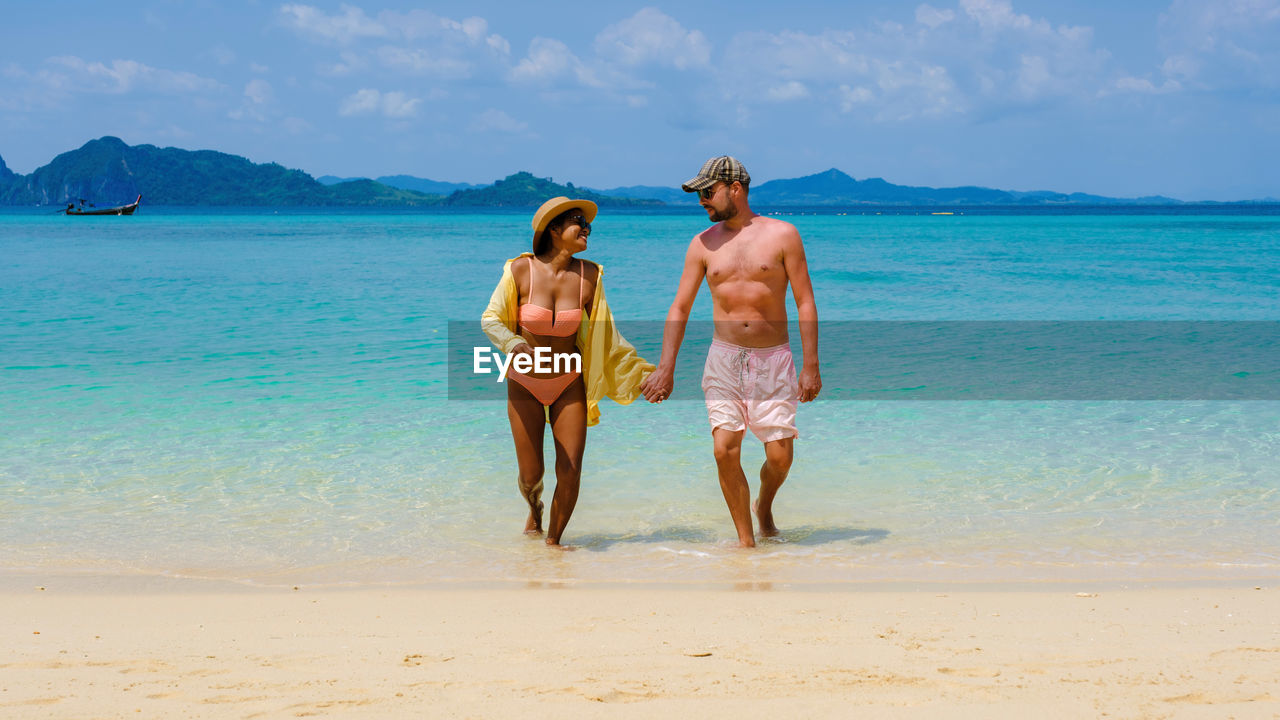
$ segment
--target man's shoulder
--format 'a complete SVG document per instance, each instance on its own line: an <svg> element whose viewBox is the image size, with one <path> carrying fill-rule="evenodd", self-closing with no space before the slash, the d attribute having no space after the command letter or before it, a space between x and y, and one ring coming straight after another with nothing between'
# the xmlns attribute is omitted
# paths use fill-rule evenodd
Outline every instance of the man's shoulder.
<svg viewBox="0 0 1280 720"><path fill-rule="evenodd" d="M716 222L694 235L694 240L704 239L712 237L720 233L722 230L723 222Z"/></svg>
<svg viewBox="0 0 1280 720"><path fill-rule="evenodd" d="M770 234L794 234L798 237L798 231L794 225L784 220L768 216L758 215L752 221L759 224L761 229Z"/></svg>
<svg viewBox="0 0 1280 720"><path fill-rule="evenodd" d="M707 250L709 244L716 242L717 238L722 234L722 223L716 223L694 235L691 241L691 250L698 249L703 250Z"/></svg>
<svg viewBox="0 0 1280 720"><path fill-rule="evenodd" d="M772 246L775 246L784 251L788 248L793 248L801 243L800 236L795 226L789 222L775 218L763 216L758 216L751 221L757 226L758 237Z"/></svg>

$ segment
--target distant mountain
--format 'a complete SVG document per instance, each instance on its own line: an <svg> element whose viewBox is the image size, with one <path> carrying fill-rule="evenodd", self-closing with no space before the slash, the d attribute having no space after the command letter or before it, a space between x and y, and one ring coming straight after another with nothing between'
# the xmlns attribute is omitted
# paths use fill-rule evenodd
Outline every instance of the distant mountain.
<svg viewBox="0 0 1280 720"><path fill-rule="evenodd" d="M661 206L659 200L613 197L535 177L527 172L516 173L489 186L437 182L409 176L390 176L391 180L420 187L459 188L447 195L397 187L376 180L329 178L328 185L299 170L288 169L274 163L256 164L245 158L215 151L192 151L148 145L131 146L110 135L87 143L80 148L58 155L50 163L25 176L12 173L0 159L0 205L60 205L69 201L100 205L123 204L142 194L144 205L213 206L357 206L405 207L438 205L535 207L551 197L565 195L588 198L603 206Z"/></svg>
<svg viewBox="0 0 1280 720"><path fill-rule="evenodd" d="M336 184L328 187L332 198L327 204L341 206L415 207L439 205L443 199L443 195L422 193L389 186L376 181L365 179L358 179Z"/></svg>
<svg viewBox="0 0 1280 720"><path fill-rule="evenodd" d="M953 205L957 206L1071 204L1160 204L1181 202L1170 198L1150 197L1129 200L1077 193L1067 194L1047 191L1017 192L970 186L946 188L920 187L897 185L876 177L859 181L833 167L825 172L799 178L769 181L751 189L751 201L763 206L774 205L845 206L868 205Z"/></svg>
<svg viewBox="0 0 1280 720"><path fill-rule="evenodd" d="M972 186L945 188L919 187L897 185L880 178L870 178L860 181L833 167L824 172L798 178L773 180L751 187L750 194L753 205L768 206L952 205L957 206L1074 204L1085 205L1134 204L1176 204L1182 201L1160 196L1122 199L1079 193L1067 194L1049 191L1019 192ZM659 199L670 205L697 204L696 194L682 192L678 186L627 186L597 191L614 196L641 199Z"/></svg>
<svg viewBox="0 0 1280 720"><path fill-rule="evenodd" d="M193 151L149 145L129 146L116 137L104 137L59 156L31 174L11 179L0 191L0 204L60 204L81 199L88 203L107 205L124 203L142 194L145 205L342 206L348 205L395 206L438 204L441 198L393 188L367 180L324 186L302 171L289 169L274 163L256 164L245 158L214 151Z"/></svg>
<svg viewBox="0 0 1280 720"><path fill-rule="evenodd" d="M445 182L405 175L394 175L376 177L377 182L393 187L430 194L448 195L459 190L467 190L480 188L488 186L468 183L461 183Z"/></svg>
<svg viewBox="0 0 1280 720"><path fill-rule="evenodd" d="M682 192L678 186L626 186L598 191L519 172L486 186L438 181L406 175L383 176L375 180L324 176L317 180L307 173L271 163L256 164L245 158L210 150L192 151L148 145L129 146L116 137L103 137L60 155L28 175L14 174L0 157L0 205L55 205L80 200L101 206L125 204L142 194L143 205L238 206L534 207L559 194L587 198L607 207L688 206L696 204L696 195ZM971 186L940 188L897 185L880 178L857 180L836 168L808 176L767 181L751 188L753 206L933 206L1171 205L1183 202L1163 195L1124 199L1081 193L1042 191L1010 191ZM1232 203L1199 203L1195 204L1275 204L1275 197Z"/></svg>
<svg viewBox="0 0 1280 720"><path fill-rule="evenodd" d="M571 182L563 185L555 183L549 178L537 178L530 173L522 171L497 181L493 185L477 189L457 191L445 198L444 204L451 206L486 206L537 207L549 198L561 195L590 200L601 206L612 207L645 206L661 206L662 202L655 199L638 199L608 196L583 188L575 187Z"/></svg>
<svg viewBox="0 0 1280 720"><path fill-rule="evenodd" d="M591 191L605 195L638 199L656 199L670 205L697 205L697 197L696 193L686 193L677 186L649 186L638 185Z"/></svg>
<svg viewBox="0 0 1280 720"><path fill-rule="evenodd" d="M327 186L330 186L342 183L364 180L368 180L368 178L360 177L350 177L344 178L331 175L325 175L314 178L320 183Z"/></svg>
<svg viewBox="0 0 1280 720"><path fill-rule="evenodd" d="M475 189L487 186L468 183L458 183L439 181L406 175L392 175L375 178L376 182L392 187L406 190L410 190L427 194L447 195L459 190ZM334 185L340 183L367 179L365 178L342 178L330 175L325 175L316 178L318 182L327 185Z"/></svg>
<svg viewBox="0 0 1280 720"><path fill-rule="evenodd" d="M1010 194L1002 191L976 187L940 189L894 185L878 177L859 181L834 168L825 172L799 178L766 182L751 189L751 201L763 205L851 205L866 204L889 205L922 205L940 203L962 205L1012 204L1016 202Z"/></svg>
<svg viewBox="0 0 1280 720"><path fill-rule="evenodd" d="M1019 204L1073 204L1096 205L1124 205L1128 204L1147 205L1182 204L1183 201L1163 196L1146 196L1128 199L1108 197L1076 192L1068 194L1050 191L1040 191L1026 192L1010 191L1010 195L1016 198Z"/></svg>

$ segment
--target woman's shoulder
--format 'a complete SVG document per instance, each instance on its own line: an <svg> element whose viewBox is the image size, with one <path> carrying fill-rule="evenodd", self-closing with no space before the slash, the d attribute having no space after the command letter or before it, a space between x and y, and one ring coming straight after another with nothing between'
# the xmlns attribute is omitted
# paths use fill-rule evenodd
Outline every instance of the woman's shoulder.
<svg viewBox="0 0 1280 720"><path fill-rule="evenodd" d="M579 258L582 264L582 270L585 281L594 282L599 278L602 271L602 267L598 263L581 258Z"/></svg>
<svg viewBox="0 0 1280 720"><path fill-rule="evenodd" d="M511 259L507 261L506 265L513 277L518 283L522 283L528 279L529 271L529 262L525 259L531 257L531 254L526 253Z"/></svg>

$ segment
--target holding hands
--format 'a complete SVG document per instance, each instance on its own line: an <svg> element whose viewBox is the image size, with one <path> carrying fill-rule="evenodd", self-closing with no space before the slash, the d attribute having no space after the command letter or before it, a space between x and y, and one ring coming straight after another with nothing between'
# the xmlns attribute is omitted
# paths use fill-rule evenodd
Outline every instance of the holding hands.
<svg viewBox="0 0 1280 720"><path fill-rule="evenodd" d="M674 388L674 377L671 369L660 366L640 384L641 392L650 403L660 403L669 397Z"/></svg>

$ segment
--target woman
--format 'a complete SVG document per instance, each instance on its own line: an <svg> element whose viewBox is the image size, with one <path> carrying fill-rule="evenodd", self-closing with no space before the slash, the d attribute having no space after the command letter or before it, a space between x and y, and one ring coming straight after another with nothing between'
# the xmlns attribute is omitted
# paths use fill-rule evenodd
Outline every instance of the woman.
<svg viewBox="0 0 1280 720"><path fill-rule="evenodd" d="M518 485L530 509L524 532L531 534L543 533L543 443L545 426L550 423L556 450L556 482L545 543L558 546L577 501L587 427L598 423L600 398L607 397L626 405L640 395L639 384L654 369L618 334L605 299L600 266L574 257L585 249L598 208L592 201L559 197L546 201L533 216L533 252L508 260L480 324L497 349L515 357L507 377L508 411L519 470ZM562 362L520 374L514 368L519 355L534 356L540 348L544 358L576 356L580 363Z"/></svg>

